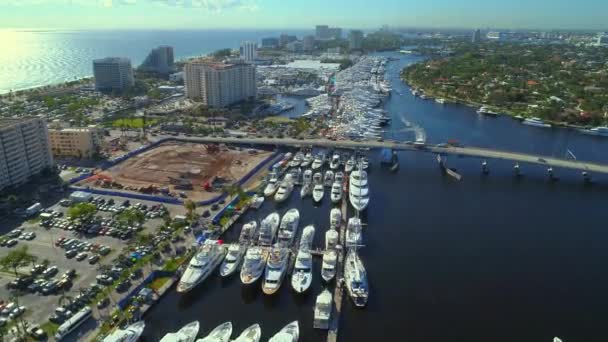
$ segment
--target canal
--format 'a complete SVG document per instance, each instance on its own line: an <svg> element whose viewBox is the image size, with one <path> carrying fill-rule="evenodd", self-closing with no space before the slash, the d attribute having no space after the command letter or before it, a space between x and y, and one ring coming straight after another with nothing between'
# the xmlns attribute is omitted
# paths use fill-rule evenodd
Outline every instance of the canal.
<svg viewBox="0 0 608 342"><path fill-rule="evenodd" d="M556 335L567 341L605 342L605 309L608 305L608 274L606 270L608 255L606 196L608 192L608 178L594 175L595 185L586 187L576 172L556 169L560 182L549 182L543 168L522 164L523 179L513 178L511 163L490 160L490 175L481 175L480 160L451 157L447 163L464 176L460 183L442 176L432 155L403 152L399 153L400 167L395 174L379 167L377 152L371 152L370 188L371 200L364 219L368 224L364 231L364 247L360 252L368 272L371 290L368 307L356 310L348 299L344 302L339 341L372 341L376 340L434 342L454 340L507 342L514 341L550 341ZM564 129L542 129L524 126L509 118L488 118L478 116L473 109L458 105L441 105L413 97L397 77L402 66L418 61L417 57L392 54L400 60L389 63L389 73L394 91L386 106L393 119L385 134L387 138L413 140L416 133L425 135L428 142L439 143L453 138L465 144L564 157L569 149L580 159L608 162L608 139L586 136ZM287 282L274 297L263 296L259 285L244 289L237 276L226 280L214 275L185 297L171 291L146 317L145 341L153 341L195 319L200 321L203 334L223 322L232 320L235 330L234 337L250 324L260 323L264 341L290 321L300 320L300 341L323 341L326 334L312 329L313 308L316 295L322 290L317 260L312 289L303 296L295 295ZM301 201L297 187L288 202L278 205L268 200L260 210L248 212L229 234L228 240L235 239L243 222L259 219L276 210L282 214L290 208L297 207L301 215L300 228L310 223L316 225L315 245L321 246L329 221L330 204L327 198L317 207L310 198Z"/></svg>

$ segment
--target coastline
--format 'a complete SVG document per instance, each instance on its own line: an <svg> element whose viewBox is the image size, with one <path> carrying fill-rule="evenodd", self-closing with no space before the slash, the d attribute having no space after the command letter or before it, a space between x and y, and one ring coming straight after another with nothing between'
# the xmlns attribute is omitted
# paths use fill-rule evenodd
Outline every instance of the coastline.
<svg viewBox="0 0 608 342"><path fill-rule="evenodd" d="M437 95L433 90L424 89L423 93L433 98L442 98L448 101L448 103L453 103L462 105L476 109L480 108L482 106L486 106L491 109L498 112L500 116L507 116L513 118L511 119L522 121L516 116L520 116L524 118L529 118L529 116L523 115L501 107L490 104L485 104L454 97L441 95ZM547 120L543 119L544 122L551 124L552 127L564 128L568 128L579 131L588 129L594 126L582 126L560 121ZM402 69L400 73L400 80L406 85L413 90L421 91L422 88L407 79L405 71L408 67ZM584 132L580 132L581 134L585 134Z"/></svg>

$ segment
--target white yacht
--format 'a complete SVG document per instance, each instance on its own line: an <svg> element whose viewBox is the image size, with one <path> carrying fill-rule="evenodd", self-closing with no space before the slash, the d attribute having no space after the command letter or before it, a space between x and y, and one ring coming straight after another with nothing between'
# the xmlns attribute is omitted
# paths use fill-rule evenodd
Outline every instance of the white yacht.
<svg viewBox="0 0 608 342"><path fill-rule="evenodd" d="M305 182L302 186L300 190L300 197L303 198L312 194L313 187L312 183L308 182Z"/></svg>
<svg viewBox="0 0 608 342"><path fill-rule="evenodd" d="M304 157L301 164L299 165L304 168L310 166L314 159L311 153L307 153Z"/></svg>
<svg viewBox="0 0 608 342"><path fill-rule="evenodd" d="M583 133L590 135L594 135L608 137L608 127L595 127L595 128L579 130Z"/></svg>
<svg viewBox="0 0 608 342"><path fill-rule="evenodd" d="M278 232L278 241L281 246L286 247L291 247L297 234L298 227L299 223L300 215L298 209L292 208L285 213L281 221L280 226Z"/></svg>
<svg viewBox="0 0 608 342"><path fill-rule="evenodd" d="M313 179L312 183L315 185L324 183L323 182L323 177L321 173L319 172L315 173L314 172Z"/></svg>
<svg viewBox="0 0 608 342"><path fill-rule="evenodd" d="M344 173L341 171L339 171L335 173L334 179L334 183L338 182L341 186L342 185L344 181Z"/></svg>
<svg viewBox="0 0 608 342"><path fill-rule="evenodd" d="M303 156L302 152L297 152L292 160L289 162L289 166L292 167L298 167L301 165L303 158L304 160L304 154Z"/></svg>
<svg viewBox="0 0 608 342"><path fill-rule="evenodd" d="M322 329L327 330L329 327L331 315L333 308L333 299L332 295L330 291L325 289L317 296L314 311L314 316L313 327L317 329Z"/></svg>
<svg viewBox="0 0 608 342"><path fill-rule="evenodd" d="M258 225L256 221L250 221L242 226L241 232L239 238L239 243L244 245L249 244L253 244L257 241L258 235Z"/></svg>
<svg viewBox="0 0 608 342"><path fill-rule="evenodd" d="M265 198L256 194L252 197L251 202L251 207L255 209L259 209L262 205L264 202Z"/></svg>
<svg viewBox="0 0 608 342"><path fill-rule="evenodd" d="M304 184L308 183L312 183L312 180L313 174L312 170L308 169L306 169L303 174L303 182Z"/></svg>
<svg viewBox="0 0 608 342"><path fill-rule="evenodd" d="M322 184L318 184L314 186L312 194L313 198L313 200L316 202L321 202L322 199L324 195L324 187Z"/></svg>
<svg viewBox="0 0 608 342"><path fill-rule="evenodd" d="M477 111L478 114L488 115L493 116L497 116L498 114L498 113L491 110L487 107L485 106L481 106Z"/></svg>
<svg viewBox="0 0 608 342"><path fill-rule="evenodd" d="M214 329L205 337L196 341L198 342L229 342L232 334L233 327L231 322L225 322Z"/></svg>
<svg viewBox="0 0 608 342"><path fill-rule="evenodd" d="M316 156L315 157L311 166L312 170L316 170L321 168L323 166L325 159L324 155L320 154Z"/></svg>
<svg viewBox="0 0 608 342"><path fill-rule="evenodd" d="M200 325L198 321L194 321L186 325L176 332L166 334L159 342L194 342L199 331Z"/></svg>
<svg viewBox="0 0 608 342"><path fill-rule="evenodd" d="M241 269L240 276L242 283L246 285L251 284L258 280L263 273L266 265L269 254L268 248L256 246L248 248Z"/></svg>
<svg viewBox="0 0 608 342"><path fill-rule="evenodd" d="M349 199L352 206L358 211L362 211L366 209L369 203L369 192L367 175L366 171L360 170L355 170L351 174L349 185Z"/></svg>
<svg viewBox="0 0 608 342"><path fill-rule="evenodd" d="M226 253L226 248L217 241L206 240L199 250L191 260L188 266L182 275L177 286L177 293L185 293L191 290L206 279L217 267L222 261Z"/></svg>
<svg viewBox="0 0 608 342"><path fill-rule="evenodd" d="M330 165L330 169L334 170L338 169L338 168L340 164L340 157L338 154L334 154L331 159L330 162L329 167Z"/></svg>
<svg viewBox="0 0 608 342"><path fill-rule="evenodd" d="M299 338L299 326L298 321L294 321L283 328L276 334L269 339L268 342L297 342Z"/></svg>
<svg viewBox="0 0 608 342"><path fill-rule="evenodd" d="M312 282L313 275L312 272L312 255L308 249L299 248L301 249L298 251L292 276L291 281L292 288L298 293L302 293L308 290Z"/></svg>
<svg viewBox="0 0 608 342"><path fill-rule="evenodd" d="M334 172L330 170L327 170L324 177L324 185L327 187L331 187L333 183L334 177Z"/></svg>
<svg viewBox="0 0 608 342"><path fill-rule="evenodd" d="M250 326L243 331L233 342L259 342L261 338L261 330L260 325L256 323Z"/></svg>
<svg viewBox="0 0 608 342"><path fill-rule="evenodd" d="M282 182L274 196L275 201L281 203L279 202L283 202L288 199L294 187L294 185L292 181L287 179Z"/></svg>
<svg viewBox="0 0 608 342"><path fill-rule="evenodd" d="M332 186L331 193L330 191L331 201L334 203L338 203L342 200L343 192L342 187L340 183L334 182Z"/></svg>
<svg viewBox="0 0 608 342"><path fill-rule="evenodd" d="M355 167L356 163L354 157L350 157L352 158L349 158L345 165L345 172L348 173L352 172Z"/></svg>
<svg viewBox="0 0 608 342"><path fill-rule="evenodd" d="M289 249L278 246L272 247L272 249L267 263L262 286L263 294L271 295L277 292L281 285L288 268L290 254Z"/></svg>
<svg viewBox="0 0 608 342"><path fill-rule="evenodd" d="M361 307L365 306L367 303L369 292L367 276L364 266L355 249L350 249L347 254L345 263L344 276L345 281L348 293L356 306Z"/></svg>
<svg viewBox="0 0 608 342"><path fill-rule="evenodd" d="M331 228L326 232L325 237L325 246L326 250L333 249L334 249L339 242L339 234L337 230L333 228Z"/></svg>
<svg viewBox="0 0 608 342"><path fill-rule="evenodd" d="M279 182L277 174L273 172L270 176L270 178L265 188L264 189L264 196L269 197L273 195L277 190L278 186L278 182Z"/></svg>
<svg viewBox="0 0 608 342"><path fill-rule="evenodd" d="M303 230L303 231L298 248L300 250L306 249L307 250L311 250L315 232L315 229L313 225L307 225Z"/></svg>
<svg viewBox="0 0 608 342"><path fill-rule="evenodd" d="M346 246L348 247L360 245L362 242L362 227L361 220L356 217L351 217L348 222L347 226L346 237Z"/></svg>
<svg viewBox="0 0 608 342"><path fill-rule="evenodd" d="M123 329L117 329L103 339L103 342L137 342L142 333L145 327L145 321L139 321L128 326Z"/></svg>
<svg viewBox="0 0 608 342"><path fill-rule="evenodd" d="M339 228L342 220L342 214L340 209L338 208L332 208L330 212L330 227L335 228Z"/></svg>
<svg viewBox="0 0 608 342"><path fill-rule="evenodd" d="M223 278L231 275L238 269L241 264L247 249L246 245L237 244L233 244L228 247L228 251L220 267L220 274Z"/></svg>
<svg viewBox="0 0 608 342"><path fill-rule="evenodd" d="M526 125L538 127L543 128L550 128L551 126L550 124L546 123L541 119L536 117L531 117L533 118L526 118L522 123Z"/></svg>
<svg viewBox="0 0 608 342"><path fill-rule="evenodd" d="M446 100L442 98L436 98L435 101L436 102L440 104L445 104L446 102Z"/></svg>
<svg viewBox="0 0 608 342"><path fill-rule="evenodd" d="M279 226L280 221L280 217L277 212L273 212L261 221L259 232L259 238L258 240L260 245L269 246L273 243L276 236L277 230Z"/></svg>
<svg viewBox="0 0 608 342"><path fill-rule="evenodd" d="M337 252L332 249L325 251L323 255L321 274L324 281L328 282L332 280L336 274L337 256Z"/></svg>

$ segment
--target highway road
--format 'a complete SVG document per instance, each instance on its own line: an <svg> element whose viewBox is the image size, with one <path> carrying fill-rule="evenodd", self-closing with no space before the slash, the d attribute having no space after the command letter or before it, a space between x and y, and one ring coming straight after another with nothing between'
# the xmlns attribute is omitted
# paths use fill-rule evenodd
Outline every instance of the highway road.
<svg viewBox="0 0 608 342"><path fill-rule="evenodd" d="M527 163L543 165L548 167L574 169L591 173L603 173L608 174L608 165L577 160L572 160L545 156L475 147L457 147L445 145L416 145L412 143L391 141L363 141L316 139L308 139L302 140L291 138L282 138L222 137L207 137L163 136L156 139L166 138L203 143L224 143L251 144L281 146L309 146L354 149L377 148L391 148L395 150L422 152L446 155L454 155L471 157L483 159L501 159L521 163Z"/></svg>

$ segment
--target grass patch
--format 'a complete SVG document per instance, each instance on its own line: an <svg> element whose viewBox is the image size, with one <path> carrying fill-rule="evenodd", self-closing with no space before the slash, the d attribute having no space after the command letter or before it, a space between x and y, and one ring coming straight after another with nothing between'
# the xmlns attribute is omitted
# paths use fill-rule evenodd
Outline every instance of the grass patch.
<svg viewBox="0 0 608 342"><path fill-rule="evenodd" d="M153 291L157 292L172 278L168 277L159 277L161 278L156 278L153 282L149 284L149 289L150 287Z"/></svg>
<svg viewBox="0 0 608 342"><path fill-rule="evenodd" d="M59 325L50 321L48 321L45 323L40 325L40 328L44 331L46 332L47 336L54 336L57 331L59 327Z"/></svg>
<svg viewBox="0 0 608 342"><path fill-rule="evenodd" d="M41 220L40 216L37 216L33 218L26 221L27 223L31 224L35 224L40 222Z"/></svg>
<svg viewBox="0 0 608 342"><path fill-rule="evenodd" d="M263 120L265 122L282 123L286 123L291 122L291 119L287 117L275 116L270 116L272 117L268 117Z"/></svg>
<svg viewBox="0 0 608 342"><path fill-rule="evenodd" d="M166 271L175 272L180 267L183 262L187 260L188 256L188 255L177 258L174 258L167 261L162 269L162 270Z"/></svg>

